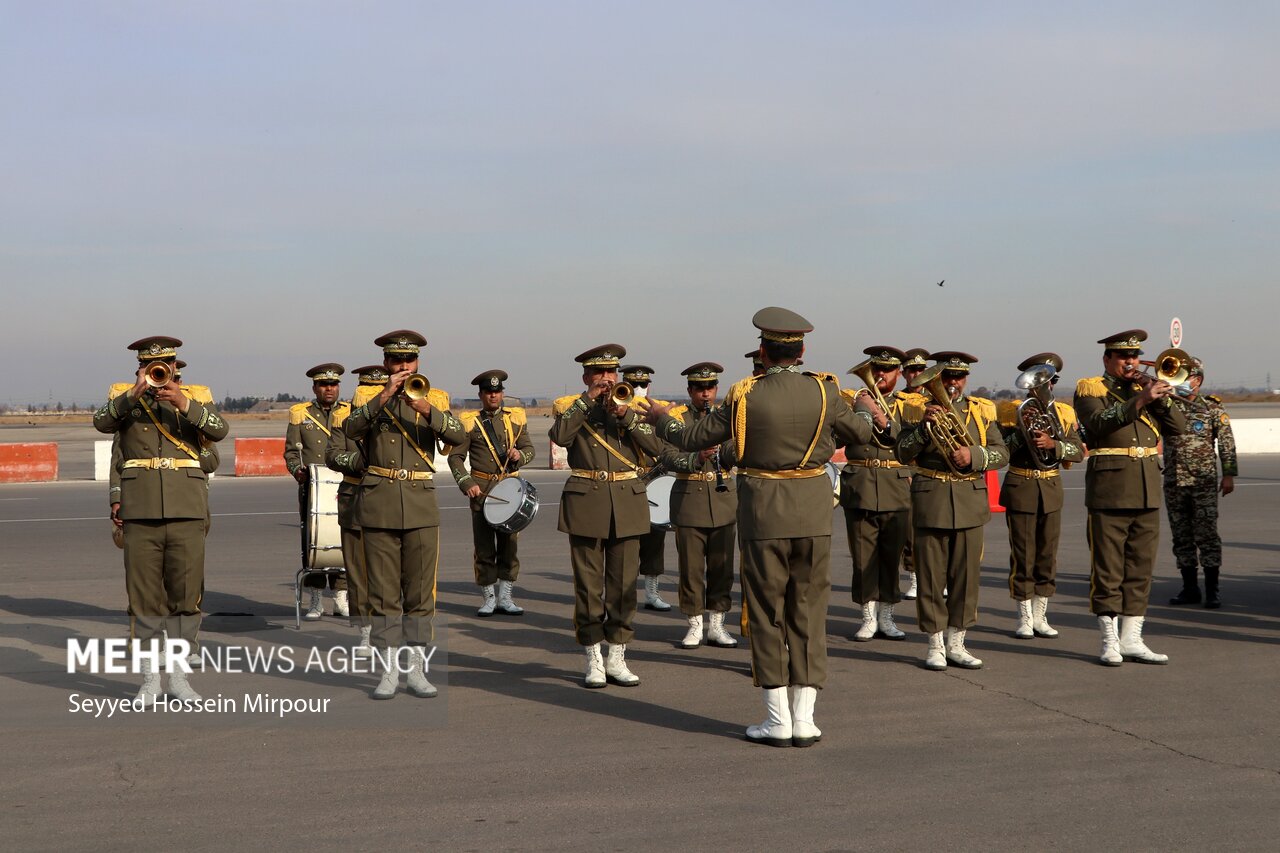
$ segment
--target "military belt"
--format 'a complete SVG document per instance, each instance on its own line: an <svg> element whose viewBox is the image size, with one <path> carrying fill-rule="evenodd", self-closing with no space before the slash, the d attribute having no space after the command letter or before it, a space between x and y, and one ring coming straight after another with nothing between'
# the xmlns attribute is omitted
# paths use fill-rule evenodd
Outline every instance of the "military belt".
<svg viewBox="0 0 1280 853"><path fill-rule="evenodd" d="M636 479L641 475L636 471L611 472L602 470L576 469L572 469L571 473L574 477L601 482L616 481L620 481Z"/></svg>
<svg viewBox="0 0 1280 853"><path fill-rule="evenodd" d="M342 479L342 483L347 484L352 484L357 485L361 483L361 478L350 475L344 475Z"/></svg>
<svg viewBox="0 0 1280 853"><path fill-rule="evenodd" d="M489 474L482 472L471 470L470 475L475 478L486 481L499 481L518 476L517 472L511 472L500 474Z"/></svg>
<svg viewBox="0 0 1280 853"><path fill-rule="evenodd" d="M948 482L961 482L976 481L980 479L982 475L978 474L957 474L947 471L937 471L932 469L920 467L915 470L917 474L930 478Z"/></svg>
<svg viewBox="0 0 1280 853"><path fill-rule="evenodd" d="M1158 453L1158 448L1142 447L1114 448L1106 447L1091 449L1089 454L1100 456L1126 456L1130 458L1139 459L1156 456Z"/></svg>
<svg viewBox="0 0 1280 853"><path fill-rule="evenodd" d="M1060 470L1056 468L1050 469L1028 469L1012 466L1008 466L1008 472L1031 479L1049 479L1060 475Z"/></svg>
<svg viewBox="0 0 1280 853"><path fill-rule="evenodd" d="M692 481L706 481L708 482L716 480L716 473L713 471L704 472L686 473L676 472L672 474L677 480ZM733 473L733 469L729 469L721 472L723 476L731 476Z"/></svg>
<svg viewBox="0 0 1280 853"><path fill-rule="evenodd" d="M165 457L156 457L144 459L130 459L123 462L123 468L143 468L152 470L165 469L192 468L200 468L200 463L196 460Z"/></svg>
<svg viewBox="0 0 1280 853"><path fill-rule="evenodd" d="M871 468L901 468L905 466L895 460L871 459L847 459L846 463L853 466Z"/></svg>
<svg viewBox="0 0 1280 853"><path fill-rule="evenodd" d="M433 473L426 471L410 471L406 469L392 469L375 466L370 466L365 470L370 474L392 480L403 481L421 481L433 479Z"/></svg>
<svg viewBox="0 0 1280 853"><path fill-rule="evenodd" d="M750 468L741 468L738 473L746 476L767 479L808 479L828 475L824 467L808 469L795 469L773 470Z"/></svg>

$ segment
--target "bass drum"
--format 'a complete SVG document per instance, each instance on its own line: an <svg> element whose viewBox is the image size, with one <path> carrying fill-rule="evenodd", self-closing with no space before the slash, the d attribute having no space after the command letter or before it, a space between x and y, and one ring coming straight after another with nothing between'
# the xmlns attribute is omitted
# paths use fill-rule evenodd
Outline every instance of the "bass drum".
<svg viewBox="0 0 1280 853"><path fill-rule="evenodd" d="M305 525L304 565L309 569L321 569L340 568L345 565L341 544L341 531L338 523L337 492L342 479L341 473L334 471L323 465L311 464L308 468L308 513Z"/></svg>
<svg viewBox="0 0 1280 853"><path fill-rule="evenodd" d="M529 525L536 515L540 505L536 489L533 484L519 477L510 477L495 484L485 497L482 510L486 523L500 532L511 534L519 532Z"/></svg>
<svg viewBox="0 0 1280 853"><path fill-rule="evenodd" d="M840 475L840 470L838 466L831 462L827 462L825 466L826 473L831 482L833 494L833 507L839 506L841 490Z"/></svg>
<svg viewBox="0 0 1280 853"><path fill-rule="evenodd" d="M670 475L661 475L649 481L646 486L650 516L651 528L663 530L670 530L675 527L671 519L671 493L677 478Z"/></svg>

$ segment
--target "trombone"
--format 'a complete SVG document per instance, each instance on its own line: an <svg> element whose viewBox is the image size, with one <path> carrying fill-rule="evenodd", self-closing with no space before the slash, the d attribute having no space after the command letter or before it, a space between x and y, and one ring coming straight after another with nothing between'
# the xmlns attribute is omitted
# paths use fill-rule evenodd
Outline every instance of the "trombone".
<svg viewBox="0 0 1280 853"><path fill-rule="evenodd" d="M888 418L892 419L891 408L878 388L872 370L872 360L868 358L848 370L847 374L855 375L864 382L869 390L870 395L876 404ZM873 440L880 446L884 448L890 448L893 444L886 444L877 436L873 434Z"/></svg>
<svg viewBox="0 0 1280 853"><path fill-rule="evenodd" d="M1145 368L1153 369L1154 375L1143 370L1136 373L1132 378L1141 386L1147 386L1159 380L1173 386L1176 390L1187 384L1192 358L1185 350L1172 347L1162 351L1154 361L1139 360L1138 364Z"/></svg>
<svg viewBox="0 0 1280 853"><path fill-rule="evenodd" d="M941 374L945 366L940 364L931 367L920 373L910 387L924 389L936 404L944 409L933 423L924 423L923 430L954 475L969 474L958 469L951 460L951 454L962 447L972 447L974 442L941 379Z"/></svg>

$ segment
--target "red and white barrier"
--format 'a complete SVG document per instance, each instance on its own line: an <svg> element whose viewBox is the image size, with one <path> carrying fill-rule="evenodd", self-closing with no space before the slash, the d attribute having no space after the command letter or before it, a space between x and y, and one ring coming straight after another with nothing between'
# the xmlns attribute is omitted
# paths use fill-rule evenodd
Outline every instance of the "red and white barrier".
<svg viewBox="0 0 1280 853"><path fill-rule="evenodd" d="M58 444L51 442L45 443L18 443L0 444L0 483L23 483L56 481L58 477Z"/></svg>
<svg viewBox="0 0 1280 853"><path fill-rule="evenodd" d="M283 457L286 442L282 438L235 438L235 477L270 476L290 476Z"/></svg>

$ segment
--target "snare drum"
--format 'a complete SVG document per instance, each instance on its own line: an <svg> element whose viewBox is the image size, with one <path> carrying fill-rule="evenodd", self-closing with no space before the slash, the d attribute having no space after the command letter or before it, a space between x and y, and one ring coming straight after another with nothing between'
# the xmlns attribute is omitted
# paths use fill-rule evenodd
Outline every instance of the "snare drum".
<svg viewBox="0 0 1280 853"><path fill-rule="evenodd" d="M674 528L671 516L671 495L674 484L677 482L675 477L670 475L661 475L649 481L646 487L650 516L651 528L663 530L670 530Z"/></svg>
<svg viewBox="0 0 1280 853"><path fill-rule="evenodd" d="M539 508L539 501L536 488L533 484L519 477L508 477L495 484L485 497L483 505L483 513L486 523L500 532L511 534L521 531L531 523Z"/></svg>
<svg viewBox="0 0 1280 853"><path fill-rule="evenodd" d="M305 566L309 569L342 568L345 564L341 544L341 532L338 522L337 497L338 486L342 480L342 474L319 464L310 464L308 468L308 511L305 527L305 547L303 558Z"/></svg>
<svg viewBox="0 0 1280 853"><path fill-rule="evenodd" d="M835 464L831 462L826 462L825 467L827 475L831 481L833 493L833 507L839 505L841 492L840 471L839 467Z"/></svg>

